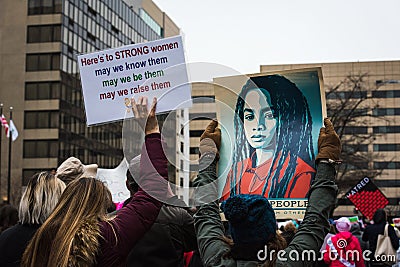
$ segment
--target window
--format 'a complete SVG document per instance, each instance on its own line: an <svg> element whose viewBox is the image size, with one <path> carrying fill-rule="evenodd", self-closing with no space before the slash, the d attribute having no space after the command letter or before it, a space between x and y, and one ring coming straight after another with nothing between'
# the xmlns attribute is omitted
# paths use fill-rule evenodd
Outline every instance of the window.
<svg viewBox="0 0 400 267"><path fill-rule="evenodd" d="M53 42L60 41L61 39L61 26L59 25L40 25L38 26L28 26L28 34L27 32L28 43L34 43Z"/></svg>
<svg viewBox="0 0 400 267"><path fill-rule="evenodd" d="M215 103L215 96L211 95L207 95L209 96L193 96L193 103Z"/></svg>
<svg viewBox="0 0 400 267"><path fill-rule="evenodd" d="M184 153L184 143L182 142L180 142L180 149L181 153Z"/></svg>
<svg viewBox="0 0 400 267"><path fill-rule="evenodd" d="M377 116L394 115L400 115L400 108L377 108L373 110L373 115Z"/></svg>
<svg viewBox="0 0 400 267"><path fill-rule="evenodd" d="M28 3L28 15L47 14L57 13L61 13L62 11L62 0L29 0Z"/></svg>
<svg viewBox="0 0 400 267"><path fill-rule="evenodd" d="M400 96L400 90L389 90L385 91L373 91L372 93L372 97L377 98L399 98Z"/></svg>
<svg viewBox="0 0 400 267"><path fill-rule="evenodd" d="M327 93L326 96L327 99L353 99L366 98L367 96L367 92L365 91L339 91L341 92L337 92Z"/></svg>
<svg viewBox="0 0 400 267"><path fill-rule="evenodd" d="M199 148L197 147L190 147L190 154L199 154Z"/></svg>
<svg viewBox="0 0 400 267"><path fill-rule="evenodd" d="M58 82L53 82L49 81L51 82L27 82L25 85L25 100L33 100L52 99L59 99L60 97L60 83Z"/></svg>
<svg viewBox="0 0 400 267"><path fill-rule="evenodd" d="M377 169L400 169L400 162L374 162L374 168Z"/></svg>
<svg viewBox="0 0 400 267"><path fill-rule="evenodd" d="M373 132L376 133L400 133L400 126L375 126L377 127L373 127Z"/></svg>
<svg viewBox="0 0 400 267"><path fill-rule="evenodd" d="M204 130L191 130L190 133L190 137L200 137L202 135L203 131Z"/></svg>
<svg viewBox="0 0 400 267"><path fill-rule="evenodd" d="M27 54L26 57L26 71L35 71L54 70L58 70L60 67L60 54L58 53L51 53L47 54Z"/></svg>
<svg viewBox="0 0 400 267"><path fill-rule="evenodd" d="M373 147L373 151L400 151L400 144L374 144Z"/></svg>
<svg viewBox="0 0 400 267"><path fill-rule="evenodd" d="M58 157L58 141L56 140L25 140L23 146L23 157L26 158L51 158Z"/></svg>
<svg viewBox="0 0 400 267"><path fill-rule="evenodd" d="M348 127L345 127L343 132L345 133L343 134L367 134L368 132L368 127L360 126L347 126Z"/></svg>
<svg viewBox="0 0 400 267"><path fill-rule="evenodd" d="M25 129L50 128L58 128L59 124L59 113L56 111L27 111L25 112L24 127Z"/></svg>
<svg viewBox="0 0 400 267"><path fill-rule="evenodd" d="M208 113L193 113L189 114L189 120L208 120L216 118L216 114L215 112L212 112Z"/></svg>
<svg viewBox="0 0 400 267"><path fill-rule="evenodd" d="M350 145L352 144L346 145L344 143L343 147L343 151L354 153L355 152L367 152L368 150L368 145L364 144L356 144Z"/></svg>

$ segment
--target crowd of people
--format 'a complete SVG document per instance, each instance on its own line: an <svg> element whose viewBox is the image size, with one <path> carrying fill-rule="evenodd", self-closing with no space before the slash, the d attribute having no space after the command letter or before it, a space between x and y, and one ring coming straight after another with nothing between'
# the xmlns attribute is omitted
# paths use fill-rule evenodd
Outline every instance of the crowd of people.
<svg viewBox="0 0 400 267"><path fill-rule="evenodd" d="M18 210L9 205L0 208L0 266L186 266L190 267L205 266L357 266L388 266L388 262L372 257L372 262L365 261L361 258L343 256L347 250L362 252L368 250L374 254L379 244L379 236L387 232L393 249L398 250L399 239L394 228L388 224L385 210L379 210L374 214L373 222L367 226L357 223L351 223L347 217L330 222L329 217L335 206L338 189L335 183L336 165L341 153L341 142L329 119L325 119L318 140L318 153L315 158L316 172L310 188L306 213L302 222L292 220L278 229L278 223L273 209L267 198L258 194L235 194L218 203L217 168L221 143L221 134L216 120L211 121L200 137L200 171L193 184L197 188L211 184L205 195L203 190L196 198L196 208L184 208L169 187L167 159L163 151L163 142L156 116L157 99L153 99L149 112L147 108L147 99L140 97L137 102L132 98L133 113L145 132L145 142L140 156L131 161L126 177L126 185L132 196L124 202L122 209L114 211L111 193L104 183L96 179L97 165L84 165L79 159L71 157L58 167L55 175L50 172L39 172L31 178L22 197ZM303 255L305 251L319 254L323 257L305 260L292 255ZM221 209L227 221L221 219Z"/></svg>

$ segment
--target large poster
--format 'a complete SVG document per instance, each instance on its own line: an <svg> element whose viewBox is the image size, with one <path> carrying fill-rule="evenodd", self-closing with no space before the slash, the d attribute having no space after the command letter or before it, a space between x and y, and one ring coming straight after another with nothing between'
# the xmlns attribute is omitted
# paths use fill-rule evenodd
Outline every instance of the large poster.
<svg viewBox="0 0 400 267"><path fill-rule="evenodd" d="M346 196L365 217L371 220L376 210L386 207L389 202L385 195L381 192L377 186L367 177L366 177L361 180L351 189L346 193Z"/></svg>
<svg viewBox="0 0 400 267"><path fill-rule="evenodd" d="M269 74L260 74L256 76L237 76L218 78L214 79L218 118L221 124L222 136L222 142L219 166L219 174L222 181L220 190L222 199L238 194L258 194L263 195L273 201L276 214L278 218L302 218L305 212L308 191L315 172L314 162L317 152L317 142L320 128L322 127L326 109L321 71L319 68L298 70Z"/></svg>
<svg viewBox="0 0 400 267"><path fill-rule="evenodd" d="M80 71L87 121L87 126L119 120L133 116L131 109L132 105L131 100L133 96L136 100L141 96L147 96L150 100L154 97L158 98L157 113L191 107L191 88L188 78L185 61L184 50L181 35L150 42L125 46L78 56L78 64Z"/></svg>

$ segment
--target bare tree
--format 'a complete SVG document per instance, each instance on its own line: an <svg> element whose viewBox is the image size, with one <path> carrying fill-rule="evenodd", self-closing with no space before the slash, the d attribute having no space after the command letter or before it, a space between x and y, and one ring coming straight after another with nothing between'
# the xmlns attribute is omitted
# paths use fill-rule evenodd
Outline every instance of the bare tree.
<svg viewBox="0 0 400 267"><path fill-rule="evenodd" d="M379 106L372 98L372 91L378 89L378 87L372 87L368 85L369 74L365 73L356 75L349 75L337 85L333 86L327 86L326 96L327 100L327 112L338 134L342 141L342 151L341 158L343 161L339 168L337 180L339 190L343 193L356 184L361 179L367 176L372 179L378 176L382 173L382 169L375 169L372 162L379 157L378 153L372 152L370 146L376 138L377 134L373 133L372 129L368 127L372 118L379 118L374 114L374 110Z"/></svg>

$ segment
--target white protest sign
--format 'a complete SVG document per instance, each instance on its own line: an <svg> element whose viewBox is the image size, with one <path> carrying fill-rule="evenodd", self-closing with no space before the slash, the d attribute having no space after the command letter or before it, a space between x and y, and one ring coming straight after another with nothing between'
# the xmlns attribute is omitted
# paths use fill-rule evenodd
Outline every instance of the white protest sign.
<svg viewBox="0 0 400 267"><path fill-rule="evenodd" d="M131 98L134 97L136 101L140 96L147 96L151 104L153 97L158 97L157 113L191 107L191 89L188 79L183 46L181 36L176 36L155 41L116 48L82 55L78 56L78 63L80 71L87 121L87 125L91 125L119 120L133 116L131 109Z"/></svg>

